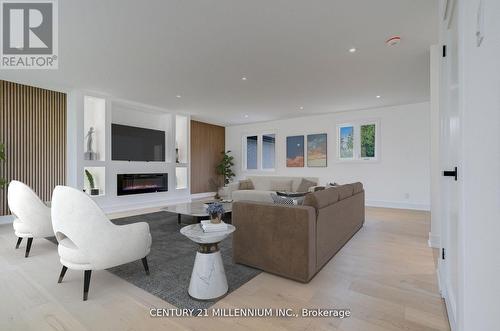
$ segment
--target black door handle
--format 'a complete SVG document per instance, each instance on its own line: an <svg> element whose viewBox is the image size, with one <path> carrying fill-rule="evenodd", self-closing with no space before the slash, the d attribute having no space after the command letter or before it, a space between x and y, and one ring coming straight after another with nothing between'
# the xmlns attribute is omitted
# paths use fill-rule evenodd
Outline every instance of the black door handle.
<svg viewBox="0 0 500 331"><path fill-rule="evenodd" d="M458 168L456 167L455 166L453 171L443 171L443 176L445 176L454 177L456 182L458 179Z"/></svg>

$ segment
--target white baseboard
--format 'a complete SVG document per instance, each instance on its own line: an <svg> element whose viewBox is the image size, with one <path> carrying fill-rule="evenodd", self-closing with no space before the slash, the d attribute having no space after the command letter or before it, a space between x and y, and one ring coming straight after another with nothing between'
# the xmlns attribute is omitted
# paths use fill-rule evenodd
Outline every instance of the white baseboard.
<svg viewBox="0 0 500 331"><path fill-rule="evenodd" d="M164 199L145 202L130 203L124 204L104 205L100 206L103 211L107 214L126 212L144 209L161 207L179 203L188 202L193 199L197 199L210 198L215 196L216 192L209 192L203 193L194 194L190 196L186 196L177 198L171 198L167 200ZM12 224L14 219L13 215L8 215L6 216L0 216L0 225L5 224Z"/></svg>
<svg viewBox="0 0 500 331"><path fill-rule="evenodd" d="M144 209L152 208L165 207L174 204L180 203L187 202L191 201L191 197L187 196L186 197L164 200L158 200L154 201L123 204L109 205L99 206L107 214L112 214L116 213L127 212ZM6 216L0 216L0 225L7 224L12 224L14 219L14 218L11 214Z"/></svg>
<svg viewBox="0 0 500 331"><path fill-rule="evenodd" d="M439 265L438 266L436 270L436 273L438 282L438 286L439 292L440 293L442 298L446 297L445 296L445 289L443 284L442 275L441 276Z"/></svg>
<svg viewBox="0 0 500 331"><path fill-rule="evenodd" d="M14 219L15 218L11 215L7 215L3 216L0 216L0 225L5 224L12 224Z"/></svg>
<svg viewBox="0 0 500 331"><path fill-rule="evenodd" d="M163 200L165 199L146 202L133 203L110 205L105 205L101 207L105 213L114 213L131 211L141 209L160 207L183 202L187 202L191 199L197 199L210 198L215 196L216 192L208 192L204 193L193 194L189 197L185 197ZM423 210L427 211L431 209L429 205L400 202L396 202L372 200L366 200L366 206L373 207L393 208L400 209ZM0 216L0 224L8 224L13 222L13 216Z"/></svg>
<svg viewBox="0 0 500 331"><path fill-rule="evenodd" d="M211 198L215 196L216 194L216 192L204 192L206 193L201 193L191 194L191 199L195 200L198 199Z"/></svg>
<svg viewBox="0 0 500 331"><path fill-rule="evenodd" d="M366 200L365 205L371 207L378 207L387 208L402 209L417 210L426 211L430 211L430 205L428 204L422 204L406 202L394 201L369 200Z"/></svg>
<svg viewBox="0 0 500 331"><path fill-rule="evenodd" d="M174 198L170 198L167 200L163 199L159 199L152 201L144 202L140 202L132 204L128 203L128 204L105 205L101 207L106 214L112 213L116 213L125 212L142 209L161 207L175 204L180 203L189 202L192 200L208 198L211 198L215 196L216 192L207 192L203 193L192 194L187 196Z"/></svg>
<svg viewBox="0 0 500 331"><path fill-rule="evenodd" d="M454 295L449 286L448 285L446 291L446 295L444 298L447 311L448 318L450 325L450 327L452 331L456 331L457 330L456 317L457 317L456 312L455 299Z"/></svg>
<svg viewBox="0 0 500 331"><path fill-rule="evenodd" d="M124 204L106 205L100 206L103 211L107 214L124 212L137 210L142 209L161 207L179 203L187 202L191 201L189 195L184 197L166 199L156 200L145 202L130 203Z"/></svg>
<svg viewBox="0 0 500 331"><path fill-rule="evenodd" d="M437 272L438 285L441 296L445 302L445 307L447 311L448 318L451 330L456 331L457 330L456 317L457 317L456 312L456 305L455 296L449 284L445 278L444 280L444 275L440 271L441 265L438 265Z"/></svg>
<svg viewBox="0 0 500 331"><path fill-rule="evenodd" d="M441 236L434 235L433 236L431 232L429 232L429 236L428 243L429 247L434 248L441 248L440 237Z"/></svg>

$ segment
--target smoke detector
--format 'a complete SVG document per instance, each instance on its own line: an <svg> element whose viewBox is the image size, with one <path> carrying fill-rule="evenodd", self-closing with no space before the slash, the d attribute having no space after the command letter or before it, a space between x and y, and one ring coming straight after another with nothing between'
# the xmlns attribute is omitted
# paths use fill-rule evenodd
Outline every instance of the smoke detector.
<svg viewBox="0 0 500 331"><path fill-rule="evenodd" d="M401 40L401 37L399 36L393 36L386 40L386 45L389 46L395 46L399 44Z"/></svg>

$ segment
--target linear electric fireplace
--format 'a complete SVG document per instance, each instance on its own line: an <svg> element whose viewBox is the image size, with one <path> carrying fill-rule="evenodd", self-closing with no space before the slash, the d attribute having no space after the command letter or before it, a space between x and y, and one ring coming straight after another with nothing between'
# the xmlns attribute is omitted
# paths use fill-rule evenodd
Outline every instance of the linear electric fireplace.
<svg viewBox="0 0 500 331"><path fill-rule="evenodd" d="M147 193L158 192L163 192L168 191L168 173L154 173L150 174L117 174L117 196L126 195Z"/></svg>

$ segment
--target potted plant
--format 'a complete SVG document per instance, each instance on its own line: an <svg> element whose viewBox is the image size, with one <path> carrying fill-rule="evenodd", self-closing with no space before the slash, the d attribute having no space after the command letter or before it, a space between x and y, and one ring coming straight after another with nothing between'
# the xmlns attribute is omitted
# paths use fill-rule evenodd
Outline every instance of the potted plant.
<svg viewBox="0 0 500 331"><path fill-rule="evenodd" d="M210 217L210 222L216 224L221 223L223 214L224 214L224 209L222 204L217 202L213 203L211 203L207 208L207 212Z"/></svg>
<svg viewBox="0 0 500 331"><path fill-rule="evenodd" d="M220 162L216 167L216 171L218 175L220 175L223 179L223 185L218 184L221 186L224 186L230 183L235 175L235 174L232 169L234 165L233 159L235 158L231 155L230 156L231 151L228 150L227 152L223 151L221 153L223 156ZM216 194L219 195L219 193Z"/></svg>
<svg viewBox="0 0 500 331"><path fill-rule="evenodd" d="M89 183L90 189L90 195L99 195L99 189L97 188L95 188L95 184L93 176L87 169L85 169L85 173Z"/></svg>
<svg viewBox="0 0 500 331"><path fill-rule="evenodd" d="M0 161L5 161L5 148L3 143L0 143ZM3 188L6 184L6 180L2 178L0 178L0 188Z"/></svg>

